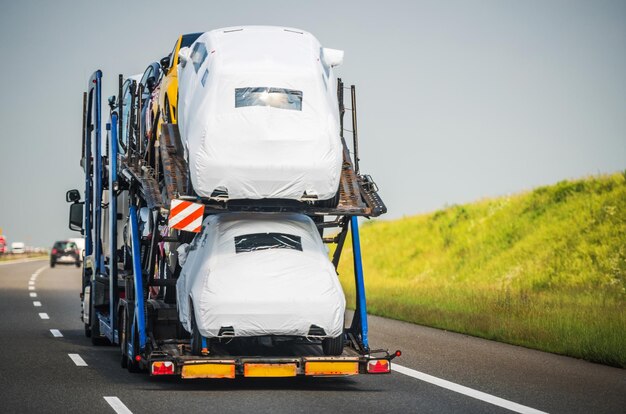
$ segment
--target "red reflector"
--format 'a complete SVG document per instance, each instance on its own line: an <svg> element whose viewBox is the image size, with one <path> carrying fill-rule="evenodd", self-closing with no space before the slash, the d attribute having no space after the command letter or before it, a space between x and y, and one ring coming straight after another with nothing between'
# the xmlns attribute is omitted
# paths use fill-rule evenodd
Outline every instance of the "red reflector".
<svg viewBox="0 0 626 414"><path fill-rule="evenodd" d="M173 375L174 373L174 365L172 362L168 361L158 361L152 363L152 369L151 371L152 375Z"/></svg>
<svg viewBox="0 0 626 414"><path fill-rule="evenodd" d="M57 253L57 249L52 249L52 254L56 254Z"/></svg>
<svg viewBox="0 0 626 414"><path fill-rule="evenodd" d="M395 353L395 355L396 357L400 357L402 354L400 350L397 350Z"/></svg>
<svg viewBox="0 0 626 414"><path fill-rule="evenodd" d="M136 361L139 362L141 361L141 357L140 355L136 355L135 358Z"/></svg>
<svg viewBox="0 0 626 414"><path fill-rule="evenodd" d="M370 360L368 363L367 368L367 372L370 373L389 373L390 371L390 365L389 361L384 359L379 359L381 360Z"/></svg>

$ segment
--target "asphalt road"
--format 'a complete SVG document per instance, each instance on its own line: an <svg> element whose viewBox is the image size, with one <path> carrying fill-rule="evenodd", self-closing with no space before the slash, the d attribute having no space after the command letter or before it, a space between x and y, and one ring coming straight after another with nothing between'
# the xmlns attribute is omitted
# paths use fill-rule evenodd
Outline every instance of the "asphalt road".
<svg viewBox="0 0 626 414"><path fill-rule="evenodd" d="M274 413L278 412L407 413L495 413L518 412L583 413L626 413L626 371L569 358L376 317L370 317L370 345L374 348L402 349L403 356L395 360L397 370L390 375L337 378L202 380L185 381L177 378L151 378L146 374L131 374L120 368L118 347L94 347L84 335L80 315L80 270L72 266L49 268L46 261L0 265L0 413L88 412L92 413L237 412ZM58 330L62 336L55 337L51 330Z"/></svg>

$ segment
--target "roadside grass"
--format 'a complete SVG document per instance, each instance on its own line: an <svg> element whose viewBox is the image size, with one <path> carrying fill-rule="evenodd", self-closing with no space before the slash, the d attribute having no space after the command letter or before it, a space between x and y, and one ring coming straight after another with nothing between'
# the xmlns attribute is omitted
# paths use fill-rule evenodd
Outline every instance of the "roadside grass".
<svg viewBox="0 0 626 414"><path fill-rule="evenodd" d="M444 210L393 221L366 222L360 229L369 313L566 355L615 366L626 367L626 174L614 174L571 181L564 181L521 194L448 207ZM347 242L339 269L349 306L354 307L354 290L351 245Z"/></svg>
<svg viewBox="0 0 626 414"><path fill-rule="evenodd" d="M17 255L9 254L4 254L0 255L0 262L6 262L19 260L29 258L45 258L50 254L48 253L26 253Z"/></svg>

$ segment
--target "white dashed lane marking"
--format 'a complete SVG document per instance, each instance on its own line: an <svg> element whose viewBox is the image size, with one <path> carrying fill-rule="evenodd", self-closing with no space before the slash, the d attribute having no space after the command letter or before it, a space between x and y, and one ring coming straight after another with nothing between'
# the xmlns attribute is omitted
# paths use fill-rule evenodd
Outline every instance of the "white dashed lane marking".
<svg viewBox="0 0 626 414"><path fill-rule="evenodd" d="M41 307L42 305L40 301L33 301L33 306L37 307Z"/></svg>
<svg viewBox="0 0 626 414"><path fill-rule="evenodd" d="M47 313L39 313L39 315L41 319L46 319L44 320L50 319Z"/></svg>
<svg viewBox="0 0 626 414"><path fill-rule="evenodd" d="M106 397L103 397L108 404L113 408L116 413L121 414L132 414L132 413L123 403L118 397L108 396L104 396Z"/></svg>
<svg viewBox="0 0 626 414"><path fill-rule="evenodd" d="M29 294L31 298L37 297L37 293L33 292L32 292Z"/></svg>
<svg viewBox="0 0 626 414"><path fill-rule="evenodd" d="M55 329L50 329L50 331L54 338L55 337L63 337L63 334L59 331L61 330Z"/></svg>
<svg viewBox="0 0 626 414"><path fill-rule="evenodd" d="M35 286L30 286L29 285L28 290L35 290Z"/></svg>
<svg viewBox="0 0 626 414"><path fill-rule="evenodd" d="M73 362L74 362L76 366L87 366L87 364L82 358L79 354L70 353L68 355Z"/></svg>

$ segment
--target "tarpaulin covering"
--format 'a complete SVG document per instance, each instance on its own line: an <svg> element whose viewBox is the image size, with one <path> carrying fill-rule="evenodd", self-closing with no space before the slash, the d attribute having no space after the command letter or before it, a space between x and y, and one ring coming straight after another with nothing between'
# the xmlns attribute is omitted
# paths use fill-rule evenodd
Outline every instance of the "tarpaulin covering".
<svg viewBox="0 0 626 414"><path fill-rule="evenodd" d="M226 191L230 199L283 198L301 200L305 195L323 200L332 198L338 190L342 159L336 86L336 79L319 42L314 36L301 30L261 26L246 26L211 31L203 34L186 50L181 51L181 57L186 53L187 59L182 58L179 67L179 97L178 120L194 189L200 196L207 197Z"/></svg>
<svg viewBox="0 0 626 414"><path fill-rule="evenodd" d="M296 214L275 214L226 213L206 217L202 232L197 235L189 247L185 263L177 283L178 304L180 319L185 329L191 332L190 307L192 303L199 332L206 337L218 337L222 328L232 327L235 336L261 336L270 335L307 336L313 325L322 328L328 337L336 337L343 333L345 305L345 297L334 268L315 225L308 216Z"/></svg>

